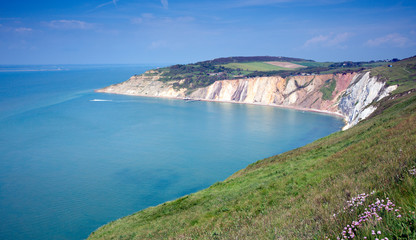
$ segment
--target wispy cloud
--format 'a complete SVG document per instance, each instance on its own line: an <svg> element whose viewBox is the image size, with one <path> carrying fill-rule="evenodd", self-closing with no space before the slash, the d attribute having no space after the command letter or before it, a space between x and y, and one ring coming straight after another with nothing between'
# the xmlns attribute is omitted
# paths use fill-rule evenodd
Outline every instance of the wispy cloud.
<svg viewBox="0 0 416 240"><path fill-rule="evenodd" d="M111 0L113 1L106 2L97 6L96 9L101 8L105 6L113 4L113 5L117 7L117 2L120 0Z"/></svg>
<svg viewBox="0 0 416 240"><path fill-rule="evenodd" d="M3 32L7 32L12 33L12 32L21 34L33 32L34 30L32 28L26 27L14 27L6 25L0 24L0 31Z"/></svg>
<svg viewBox="0 0 416 240"><path fill-rule="evenodd" d="M322 35L316 36L306 41L303 46L305 48L316 46L333 47L346 47L342 45L342 44L346 42L353 34L349 33L350 32L345 32L345 33Z"/></svg>
<svg viewBox="0 0 416 240"><path fill-rule="evenodd" d="M377 38L368 40L365 45L372 47L386 46L401 47L406 47L415 44L415 42L404 36L397 33L393 33Z"/></svg>
<svg viewBox="0 0 416 240"><path fill-rule="evenodd" d="M161 3L164 9L168 9L169 5L168 0L161 0Z"/></svg>
<svg viewBox="0 0 416 240"><path fill-rule="evenodd" d="M226 4L227 7L236 8L243 7L262 6L275 4L280 3L288 2L292 2L294 0L245 0L243 1L233 1L228 4Z"/></svg>
<svg viewBox="0 0 416 240"><path fill-rule="evenodd" d="M186 16L174 17L176 18L168 17L158 17L150 13L143 13L140 17L132 18L131 21L134 24L171 24L186 23L193 22L195 19L192 17Z"/></svg>
<svg viewBox="0 0 416 240"><path fill-rule="evenodd" d="M14 29L15 32L22 33L26 33L31 32L34 30L31 28L22 27Z"/></svg>
<svg viewBox="0 0 416 240"><path fill-rule="evenodd" d="M93 24L82 21L76 20L53 20L47 23L47 24L50 28L59 29L91 29L93 26Z"/></svg>
<svg viewBox="0 0 416 240"><path fill-rule="evenodd" d="M313 1L293 0L233 0L227 2L229 3L225 3L228 1L224 1L225 6L229 8L251 7L258 6L263 6L274 5L278 4L295 2L300 4L307 5L329 5L336 4L348 1L349 0L317 0Z"/></svg>

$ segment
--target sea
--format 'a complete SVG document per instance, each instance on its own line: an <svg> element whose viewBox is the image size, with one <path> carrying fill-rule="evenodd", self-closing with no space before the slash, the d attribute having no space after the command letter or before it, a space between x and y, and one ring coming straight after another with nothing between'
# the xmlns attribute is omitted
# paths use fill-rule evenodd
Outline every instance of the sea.
<svg viewBox="0 0 416 240"><path fill-rule="evenodd" d="M224 180L235 172L254 162L301 146L340 130L344 124L341 118L321 114L266 106L129 96L97 93L93 90L126 80L131 76L159 66L150 64L138 65L56 65L0 66L0 240L85 239L93 231L104 224L135 212L206 188L216 182Z"/></svg>

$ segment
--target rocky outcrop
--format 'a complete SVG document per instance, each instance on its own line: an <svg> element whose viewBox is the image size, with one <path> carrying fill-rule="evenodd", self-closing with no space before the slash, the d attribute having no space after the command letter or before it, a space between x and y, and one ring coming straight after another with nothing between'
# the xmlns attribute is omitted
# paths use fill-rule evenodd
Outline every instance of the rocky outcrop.
<svg viewBox="0 0 416 240"><path fill-rule="evenodd" d="M376 108L370 104L388 95L395 87L387 87L375 77L370 77L369 72L363 73L333 74L298 76L293 76L285 78L278 76L248 78L217 81L207 87L197 89L191 92L184 88L174 88L173 84L181 81L164 82L158 81L160 76L151 70L142 75L132 77L127 81L104 88L96 91L101 92L132 95L157 97L186 98L198 100L215 101L270 105L316 111L340 115L344 117L346 122L345 130L370 115Z"/></svg>

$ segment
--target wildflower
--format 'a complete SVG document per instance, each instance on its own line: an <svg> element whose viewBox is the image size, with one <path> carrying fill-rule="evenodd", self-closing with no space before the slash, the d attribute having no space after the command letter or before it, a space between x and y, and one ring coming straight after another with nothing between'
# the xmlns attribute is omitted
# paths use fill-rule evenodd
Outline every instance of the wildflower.
<svg viewBox="0 0 416 240"><path fill-rule="evenodd" d="M377 231L377 234L380 235L381 233L381 231Z"/></svg>
<svg viewBox="0 0 416 240"><path fill-rule="evenodd" d="M401 218L402 216L400 214L396 217L398 218Z"/></svg>

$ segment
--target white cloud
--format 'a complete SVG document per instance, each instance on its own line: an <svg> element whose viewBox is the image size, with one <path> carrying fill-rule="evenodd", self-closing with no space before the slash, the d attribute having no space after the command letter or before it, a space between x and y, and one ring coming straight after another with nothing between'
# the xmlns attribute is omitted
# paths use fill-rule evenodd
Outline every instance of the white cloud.
<svg viewBox="0 0 416 240"><path fill-rule="evenodd" d="M89 29L93 27L93 24L88 23L83 21L75 20L53 20L46 24L50 27L56 29Z"/></svg>
<svg viewBox="0 0 416 240"><path fill-rule="evenodd" d="M368 40L365 45L372 47L377 47L385 45L397 47L405 47L414 44L410 39L397 33L393 33L377 38Z"/></svg>
<svg viewBox="0 0 416 240"><path fill-rule="evenodd" d="M161 3L164 9L168 9L169 5L168 0L161 0Z"/></svg>
<svg viewBox="0 0 416 240"><path fill-rule="evenodd" d="M325 42L327 41L329 37L327 36L320 35L315 37L314 37L308 40L304 43L304 47L309 47L309 46Z"/></svg>
<svg viewBox="0 0 416 240"><path fill-rule="evenodd" d="M346 32L344 33L340 33L335 35L333 34L316 36L306 41L303 46L305 48L314 46L335 47L346 47L341 44L345 42L353 35L350 33Z"/></svg>
<svg viewBox="0 0 416 240"><path fill-rule="evenodd" d="M22 27L14 29L15 32L22 33L32 32L34 30L31 28Z"/></svg>

